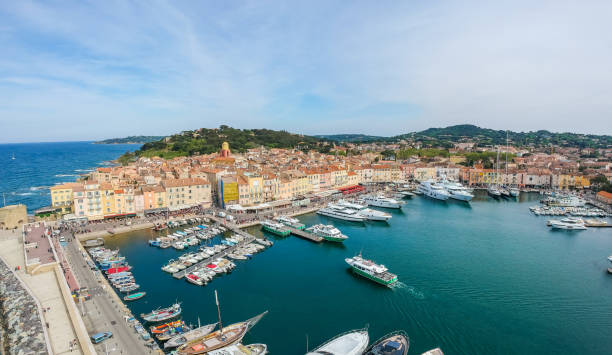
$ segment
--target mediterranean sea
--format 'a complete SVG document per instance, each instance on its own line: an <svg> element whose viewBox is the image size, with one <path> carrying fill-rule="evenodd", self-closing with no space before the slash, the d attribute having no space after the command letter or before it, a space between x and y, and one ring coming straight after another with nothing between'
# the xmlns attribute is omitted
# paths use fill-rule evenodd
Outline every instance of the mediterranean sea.
<svg viewBox="0 0 612 355"><path fill-rule="evenodd" d="M108 165L110 160L117 159L121 154L138 149L141 145L127 144L108 145L102 144L92 144L92 142L56 142L46 143L0 144L0 194L4 194L7 205L16 204L26 204L29 214L41 207L49 206L51 202L50 198L49 187L65 182L72 182L80 175L98 167ZM3 196L0 196L0 203L4 203Z"/></svg>
<svg viewBox="0 0 612 355"><path fill-rule="evenodd" d="M218 277L202 288L174 278L160 269L164 264L189 250L160 249L148 246L146 241L156 234L148 229L108 238L107 247L120 249L132 266L136 281L147 294L144 298L127 304L135 315L180 301L183 307L183 319L191 324L217 322L214 289L219 292L224 325L244 320L267 310L269 314L246 335L244 343L267 343L271 354L305 354L307 337L311 349L337 334L368 325L371 341L391 331L403 328L410 336L410 354L417 354L438 346L447 354L605 354L612 348L612 275L606 274L607 256L612 254L612 234L610 230L593 228L583 231L552 231L546 224L547 217L538 217L530 213L528 206L538 204L539 194L522 194L518 201L492 199L478 191L472 203L440 202L417 196L406 202L401 211L395 211L389 223L376 222L360 224L329 219L313 214L301 216L300 220L308 225L319 223L333 224L350 237L343 244L313 243L293 236L281 238L266 234L276 244L246 261L236 261L237 267L231 274ZM399 277L400 284L392 290L350 273L344 259L359 254L384 264ZM262 233L257 226L249 230L258 236Z"/></svg>

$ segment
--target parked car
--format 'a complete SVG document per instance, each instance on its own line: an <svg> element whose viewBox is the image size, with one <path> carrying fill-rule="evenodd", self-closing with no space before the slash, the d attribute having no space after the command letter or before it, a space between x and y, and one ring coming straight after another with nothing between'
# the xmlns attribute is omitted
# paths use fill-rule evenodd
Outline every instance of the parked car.
<svg viewBox="0 0 612 355"><path fill-rule="evenodd" d="M98 333L91 336L91 339L94 344L97 344L103 341L112 337L113 336L112 332L100 332L102 333Z"/></svg>

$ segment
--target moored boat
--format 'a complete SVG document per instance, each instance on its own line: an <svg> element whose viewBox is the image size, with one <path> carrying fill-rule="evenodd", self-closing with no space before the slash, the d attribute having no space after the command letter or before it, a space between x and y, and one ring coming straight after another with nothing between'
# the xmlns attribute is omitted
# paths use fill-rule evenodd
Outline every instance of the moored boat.
<svg viewBox="0 0 612 355"><path fill-rule="evenodd" d="M183 321L179 320L178 320L166 323L155 326L151 326L150 329L151 333L158 334L160 334L170 329L171 328L175 328L180 327L185 325Z"/></svg>
<svg viewBox="0 0 612 355"><path fill-rule="evenodd" d="M365 355L405 355L408 353L409 345L409 339L406 333L402 331L397 331L392 333L385 335L375 342L366 350Z"/></svg>
<svg viewBox="0 0 612 355"><path fill-rule="evenodd" d="M363 354L367 347L369 340L367 329L363 329L359 330L355 330L343 333L329 340L313 350L307 353L306 355L359 355Z"/></svg>
<svg viewBox="0 0 612 355"><path fill-rule="evenodd" d="M286 236L287 236L291 233L289 229L286 228L283 224L268 220L266 220L261 223L263 230L267 231L274 234L285 237Z"/></svg>
<svg viewBox="0 0 612 355"><path fill-rule="evenodd" d="M253 344L247 345L239 344L235 344L230 346L217 350L212 351L206 354L209 355L262 355L267 354L267 345L263 344Z"/></svg>
<svg viewBox="0 0 612 355"><path fill-rule="evenodd" d="M123 300L126 301L133 301L141 298L145 296L146 294L146 292L136 292L138 293L130 294L129 294L123 297Z"/></svg>
<svg viewBox="0 0 612 355"><path fill-rule="evenodd" d="M329 204L327 207L319 209L316 213L328 217L335 218L348 221L359 222L364 222L367 218L359 214L354 210L333 204Z"/></svg>
<svg viewBox="0 0 612 355"><path fill-rule="evenodd" d="M179 347L176 352L180 355L185 355L208 354L211 352L240 342L244 336L267 312L267 311L246 321L237 323L224 327L221 320L221 314L216 289L215 291L215 299L218 313L219 323L219 330L206 335L203 337L187 342Z"/></svg>
<svg viewBox="0 0 612 355"><path fill-rule="evenodd" d="M395 209L400 209L402 205L400 202L394 199L386 197L381 195L375 196L365 196L362 198L363 202L364 202L370 206L377 207Z"/></svg>
<svg viewBox="0 0 612 355"><path fill-rule="evenodd" d="M287 216L279 216L275 218L276 221L285 225L296 229L301 230L305 229L305 225L298 220L298 219Z"/></svg>
<svg viewBox="0 0 612 355"><path fill-rule="evenodd" d="M150 322L159 322L171 319L181 314L181 309L180 304L176 303L169 307L155 310L147 314L141 314L141 316L145 321Z"/></svg>
<svg viewBox="0 0 612 355"><path fill-rule="evenodd" d="M335 242L342 242L349 238L343 234L336 228L332 225L317 224L306 229L307 231L328 241Z"/></svg>
<svg viewBox="0 0 612 355"><path fill-rule="evenodd" d="M177 347L189 342L199 339L209 334L217 325L217 323L202 326L171 338L164 344L164 348L168 349Z"/></svg>

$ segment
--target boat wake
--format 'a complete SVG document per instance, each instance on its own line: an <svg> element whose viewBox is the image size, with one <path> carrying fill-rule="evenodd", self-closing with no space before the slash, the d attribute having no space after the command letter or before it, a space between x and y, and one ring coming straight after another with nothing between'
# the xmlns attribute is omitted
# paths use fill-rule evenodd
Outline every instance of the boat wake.
<svg viewBox="0 0 612 355"><path fill-rule="evenodd" d="M413 297L420 300L425 299L425 294L421 291L417 290L415 287L407 285L401 281L397 281L392 287L394 289L405 290Z"/></svg>
<svg viewBox="0 0 612 355"><path fill-rule="evenodd" d="M72 174L56 174L55 177L76 177L80 175Z"/></svg>
<svg viewBox="0 0 612 355"><path fill-rule="evenodd" d="M35 191L44 190L49 188L49 186L34 186L29 188L30 191Z"/></svg>

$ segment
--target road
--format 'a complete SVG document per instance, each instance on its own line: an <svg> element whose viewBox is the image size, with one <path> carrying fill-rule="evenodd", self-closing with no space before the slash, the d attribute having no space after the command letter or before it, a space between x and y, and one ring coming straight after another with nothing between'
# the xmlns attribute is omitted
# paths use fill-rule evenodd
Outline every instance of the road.
<svg viewBox="0 0 612 355"><path fill-rule="evenodd" d="M157 352L148 348L137 334L134 329L127 324L124 319L125 314L115 298L111 296L110 292L114 292L106 283L99 279L99 273L89 268L74 238L66 233L66 238L71 241L65 247L66 256L81 287L87 287L92 298L77 306L81 312L86 328L90 334L105 331L110 331L114 334L112 338L94 346L99 354L153 354Z"/></svg>

